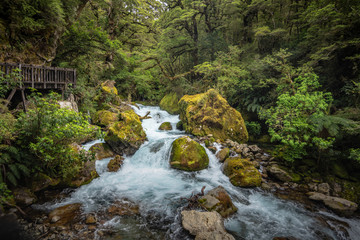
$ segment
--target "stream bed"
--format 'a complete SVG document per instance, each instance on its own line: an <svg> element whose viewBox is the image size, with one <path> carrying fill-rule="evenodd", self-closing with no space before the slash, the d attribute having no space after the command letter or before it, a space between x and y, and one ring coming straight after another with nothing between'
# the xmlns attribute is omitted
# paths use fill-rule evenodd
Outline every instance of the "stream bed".
<svg viewBox="0 0 360 240"><path fill-rule="evenodd" d="M181 226L180 214L181 208L187 201L183 199L190 197L193 192L198 194L202 187L206 186L205 192L220 185L224 187L231 197L234 204L238 209L237 213L225 220L225 227L237 239L267 240L276 237L293 237L297 239L360 239L360 220L355 218L350 219L341 217L327 212L311 212L307 210L300 204L290 201L282 200L260 189L246 189L233 186L227 177L222 173L220 164L213 153L206 149L210 162L208 169L197 172L185 172L169 168L169 160L172 142L177 138L186 134L182 131L176 130L176 124L179 120L178 116L169 114L158 107L140 106L140 109L134 108L137 114L144 116L149 110L151 118L143 121L143 127L146 132L148 139L132 157L125 157L124 164L118 172L107 172L106 166L110 158L97 161L96 167L100 177L74 191L70 196L60 202L44 204L42 208L52 209L70 203L81 203L85 213L98 212L109 207L111 203L120 199L127 199L139 205L140 215L136 217L115 217L102 225L115 229L115 233L107 239L192 239ZM162 131L157 128L164 122L170 122L174 130ZM343 234L344 231L336 231L340 227L345 228L349 234ZM99 140L83 146L86 150ZM339 227L336 222L344 223Z"/></svg>

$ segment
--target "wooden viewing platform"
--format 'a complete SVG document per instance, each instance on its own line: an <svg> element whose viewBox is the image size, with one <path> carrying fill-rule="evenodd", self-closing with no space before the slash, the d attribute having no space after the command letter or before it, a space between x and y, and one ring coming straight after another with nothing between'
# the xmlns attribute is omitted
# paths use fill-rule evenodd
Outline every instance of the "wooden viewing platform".
<svg viewBox="0 0 360 240"><path fill-rule="evenodd" d="M24 92L25 88L48 89L61 90L63 94L66 87L70 84L75 88L76 82L76 69L64 68L53 67L39 66L26 64L4 63L0 63L0 71L5 76L15 72L16 69L20 69L19 74L20 78L19 85L13 89L7 99L7 104L9 103L17 90L21 90L22 94L23 101L25 107L25 97ZM11 83L7 82L8 86Z"/></svg>

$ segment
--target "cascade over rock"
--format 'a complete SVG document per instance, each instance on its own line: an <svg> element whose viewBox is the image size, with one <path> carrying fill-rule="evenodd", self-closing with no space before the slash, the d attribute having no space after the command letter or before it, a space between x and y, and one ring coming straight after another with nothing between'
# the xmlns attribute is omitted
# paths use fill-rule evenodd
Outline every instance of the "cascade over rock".
<svg viewBox="0 0 360 240"><path fill-rule="evenodd" d="M179 99L176 93L170 93L166 95L165 95L160 102L160 108L170 113L171 114L179 114L180 110L178 104Z"/></svg>
<svg viewBox="0 0 360 240"><path fill-rule="evenodd" d="M259 187L261 184L261 174L248 159L244 159L237 157L230 157L225 160L223 167L223 171L225 175L229 177L231 183L236 186L243 187Z"/></svg>
<svg viewBox="0 0 360 240"><path fill-rule="evenodd" d="M223 141L230 139L239 142L246 142L248 139L248 133L243 119L240 113L229 105L227 101L214 89L210 89L205 93L193 95L186 95L181 98L179 102L180 112L180 119L182 120L184 129L187 132L197 136L205 136L211 133L215 139L219 139Z"/></svg>
<svg viewBox="0 0 360 240"><path fill-rule="evenodd" d="M204 148L198 143L191 139L187 136L183 136L175 140L172 144L172 149L170 159L170 164L172 168L188 171L198 171L207 168L209 163L209 159Z"/></svg>
<svg viewBox="0 0 360 240"><path fill-rule="evenodd" d="M105 140L117 154L121 155L125 154L130 155L134 154L136 151L146 139L146 135L142 127L141 121L139 116L132 110L126 110L128 111L120 112L119 117L120 121L116 122L109 127L109 130Z"/></svg>

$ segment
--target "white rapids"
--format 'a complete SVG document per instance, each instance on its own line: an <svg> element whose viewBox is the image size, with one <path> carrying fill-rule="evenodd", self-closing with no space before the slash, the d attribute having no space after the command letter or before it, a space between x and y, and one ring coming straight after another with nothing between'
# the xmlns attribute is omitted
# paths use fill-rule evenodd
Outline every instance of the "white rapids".
<svg viewBox="0 0 360 240"><path fill-rule="evenodd" d="M206 186L205 192L220 185L224 187L232 198L234 203L238 209L237 213L225 221L225 226L229 232L233 234L236 239L271 239L275 237L294 237L298 239L356 239L360 234L360 224L358 219L339 219L349 224L349 236L341 236L336 232L321 224L316 217L324 214L318 213L312 213L306 210L300 205L289 201L281 200L259 189L249 190L233 186L222 172L220 164L213 153L207 150L210 161L208 169L192 173L175 170L169 167L169 158L172 141L186 133L176 130L176 124L179 120L178 116L168 114L157 107L140 106L140 109L134 108L138 115L144 116L149 110L151 119L143 120L143 127L146 132L148 139L132 157L125 157L124 164L118 172L106 172L106 166L110 158L97 161L96 167L100 177L90 183L79 188L68 198L59 203L53 204L51 208L75 202L82 203L85 212L95 212L100 209L104 209L115 200L126 198L138 204L141 212L142 224L153 224L157 220L167 239L185 239L189 237L180 235L181 224L179 220L179 208L185 204L183 198L187 198L194 192L199 192L203 186ZM128 220L116 219L106 224L113 224L113 228L128 229L121 224L129 224ZM167 131L157 130L162 122L170 122L175 130ZM136 234L124 239L132 239L145 238L137 230ZM95 142L84 146L87 150ZM334 219L338 217L331 215Z"/></svg>

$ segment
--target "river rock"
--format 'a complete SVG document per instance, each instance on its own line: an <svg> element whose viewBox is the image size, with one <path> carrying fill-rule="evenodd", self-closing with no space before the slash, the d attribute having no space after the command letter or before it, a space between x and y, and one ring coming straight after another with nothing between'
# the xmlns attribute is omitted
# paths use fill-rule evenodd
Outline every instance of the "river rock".
<svg viewBox="0 0 360 240"><path fill-rule="evenodd" d="M227 159L226 159L223 166L223 171L225 175L229 177L231 183L236 186L243 187L259 187L261 184L261 174L248 159L243 159L239 157L231 157Z"/></svg>
<svg viewBox="0 0 360 240"><path fill-rule="evenodd" d="M115 86L115 81L107 80L105 82L101 83L100 87L98 87L97 95L95 96L93 100L97 102L98 106L102 106L105 104L111 103L112 104L119 105L121 104L121 100L119 96L118 95L118 91Z"/></svg>
<svg viewBox="0 0 360 240"><path fill-rule="evenodd" d="M13 191L14 198L17 205L24 206L28 206L36 202L37 201L37 197L35 195L30 189L21 187L23 188L17 188L14 190Z"/></svg>
<svg viewBox="0 0 360 240"><path fill-rule="evenodd" d="M216 155L216 156L220 162L224 162L226 158L228 158L230 153L230 149L228 148L224 148L220 150Z"/></svg>
<svg viewBox="0 0 360 240"><path fill-rule="evenodd" d="M285 170L281 169L278 165L274 164L275 165L272 165L267 169L270 174L270 175L283 182L288 182L293 180L292 178Z"/></svg>
<svg viewBox="0 0 360 240"><path fill-rule="evenodd" d="M96 216L93 214L88 214L86 217L85 223L88 224L95 224L97 221Z"/></svg>
<svg viewBox="0 0 360 240"><path fill-rule="evenodd" d="M139 214L139 206L132 202L127 200L120 200L115 202L108 208L107 212L111 215L128 216Z"/></svg>
<svg viewBox="0 0 360 240"><path fill-rule="evenodd" d="M172 126L170 122L165 122L161 124L159 128L159 130L172 130Z"/></svg>
<svg viewBox="0 0 360 240"><path fill-rule="evenodd" d="M110 126L109 131L105 139L105 140L117 154L122 155L126 154L127 155L133 155L136 151L146 139L146 135L143 129L139 116L132 110L128 110L120 113L120 117L121 121L116 122Z"/></svg>
<svg viewBox="0 0 360 240"><path fill-rule="evenodd" d="M237 209L232 202L231 198L230 197L226 191L222 186L218 186L218 187L211 190L205 195L201 197L198 201L199 201L200 205L209 211L214 211L218 212L221 216L225 218L229 216L237 211Z"/></svg>
<svg viewBox="0 0 360 240"><path fill-rule="evenodd" d="M317 191L323 194L328 195L330 194L330 185L327 183L320 183L322 184L318 184L317 189Z"/></svg>
<svg viewBox="0 0 360 240"><path fill-rule="evenodd" d="M73 222L76 217L79 217L80 213L81 204L80 203L76 203L74 204L70 204L57 208L51 212L50 211L49 218L51 223L58 225L65 225L70 223Z"/></svg>
<svg viewBox="0 0 360 240"><path fill-rule="evenodd" d="M120 168L123 163L124 159L122 156L118 155L116 155L115 158L111 159L108 164L107 167L110 173L111 172L117 172Z"/></svg>
<svg viewBox="0 0 360 240"><path fill-rule="evenodd" d="M329 196L316 192L309 192L307 194L311 200L323 202L325 205L337 213L341 215L349 216L351 215L357 210L358 206L357 204L348 200L342 198Z"/></svg>
<svg viewBox="0 0 360 240"><path fill-rule="evenodd" d="M179 102L180 112L180 119L182 120L185 131L197 136L207 136L208 134L212 134L214 138L225 142L228 139L239 142L246 142L248 139L248 135L243 118L240 113L230 106L226 100L214 89L210 89L205 93L194 95L186 95L181 98Z"/></svg>
<svg viewBox="0 0 360 240"><path fill-rule="evenodd" d="M236 240L233 236L226 232L223 221L223 219L219 213L215 212L200 212L193 210L189 211L181 211L182 219L182 224L185 229L189 231L191 235L194 235L196 240Z"/></svg>
<svg viewBox="0 0 360 240"><path fill-rule="evenodd" d="M115 156L115 154L111 149L109 145L105 143L98 143L91 146L90 151L95 153L95 156L97 160L101 160L102 159L111 157Z"/></svg>
<svg viewBox="0 0 360 240"><path fill-rule="evenodd" d="M178 169L186 171L198 171L207 168L209 163L209 159L204 148L198 143L191 139L187 136L184 136L177 139L172 143L172 147L170 159L170 164L172 168Z"/></svg>
<svg viewBox="0 0 360 240"><path fill-rule="evenodd" d="M165 95L160 102L159 107L160 105L160 108L170 113L171 114L179 114L179 108L178 103L179 99L176 93L168 93L170 94Z"/></svg>
<svg viewBox="0 0 360 240"><path fill-rule="evenodd" d="M78 173L70 180L71 179L65 179L64 182L65 185L71 187L79 187L86 184L90 183L91 181L99 176L96 170L95 165L95 160L92 160L84 162Z"/></svg>

